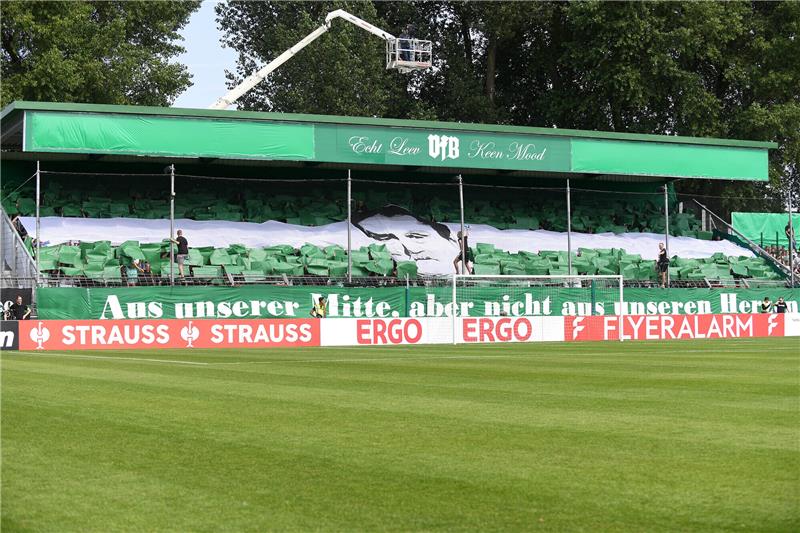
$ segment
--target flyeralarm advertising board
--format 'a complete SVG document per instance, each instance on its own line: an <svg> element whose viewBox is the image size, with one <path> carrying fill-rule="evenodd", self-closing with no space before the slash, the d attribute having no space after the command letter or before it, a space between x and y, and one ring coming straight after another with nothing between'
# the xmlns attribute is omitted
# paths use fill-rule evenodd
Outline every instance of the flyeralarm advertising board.
<svg viewBox="0 0 800 533"><path fill-rule="evenodd" d="M566 341L626 340L655 340L764 337L784 337L785 314L720 314L718 315L653 315L590 317L568 317L564 319Z"/></svg>

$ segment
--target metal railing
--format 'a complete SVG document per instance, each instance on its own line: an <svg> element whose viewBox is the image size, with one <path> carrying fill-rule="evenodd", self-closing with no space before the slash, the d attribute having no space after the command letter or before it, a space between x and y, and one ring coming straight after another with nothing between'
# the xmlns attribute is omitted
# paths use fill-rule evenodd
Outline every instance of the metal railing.
<svg viewBox="0 0 800 533"><path fill-rule="evenodd" d="M355 287L395 287L399 286L422 287L446 287L452 285L452 275L420 276L413 278L381 277L354 277L351 282L345 277L299 276L260 276L254 279L239 275L227 275L214 277L188 277L175 279L175 286L213 286L228 287L251 286L302 286ZM169 277L140 275L134 280L129 280L122 276L105 279L101 277L51 275L43 275L39 287L113 288L118 287L170 287ZM671 280L669 288L708 288L712 289L749 288L780 288L789 286L788 280L766 280L742 278L731 279ZM623 288L637 288L660 289L659 282L651 280L624 280ZM36 286L36 277L7 277L12 286L25 287Z"/></svg>
<svg viewBox="0 0 800 533"><path fill-rule="evenodd" d="M25 246L23 241L3 208L0 205L0 273L5 287L27 288L36 286L36 262Z"/></svg>
<svg viewBox="0 0 800 533"><path fill-rule="evenodd" d="M732 232L743 241L748 244L753 252L768 260L779 270L788 277L793 276L788 266L784 264L766 250L737 230L735 228L695 199L694 201L702 210L722 224L728 231Z"/></svg>

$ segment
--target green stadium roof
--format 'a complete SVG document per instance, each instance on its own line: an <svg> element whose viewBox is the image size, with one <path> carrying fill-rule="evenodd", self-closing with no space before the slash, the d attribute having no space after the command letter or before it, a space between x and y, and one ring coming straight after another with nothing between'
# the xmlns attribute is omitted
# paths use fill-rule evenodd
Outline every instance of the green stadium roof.
<svg viewBox="0 0 800 533"><path fill-rule="evenodd" d="M17 101L6 107L1 114L4 156L31 160L48 155L50 160L62 156L111 157L144 160L247 161L274 165L304 163L321 167L388 170L417 168L442 173L471 172L560 177L578 176L633 177L667 179L689 178L710 179L768 180L768 149L778 147L776 143L751 141L461 123L221 110L204 110L135 106L33 102Z"/></svg>

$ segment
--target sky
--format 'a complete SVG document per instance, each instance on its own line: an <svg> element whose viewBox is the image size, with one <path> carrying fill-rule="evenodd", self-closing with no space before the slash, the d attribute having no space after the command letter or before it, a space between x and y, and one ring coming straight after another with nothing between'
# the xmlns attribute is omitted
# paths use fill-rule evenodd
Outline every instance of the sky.
<svg viewBox="0 0 800 533"><path fill-rule="evenodd" d="M194 13L181 33L184 38L183 45L187 51L176 59L187 67L192 75L193 86L180 95L173 104L173 107L196 108L206 108L227 92L224 74L225 69L234 70L237 54L231 49L222 47L220 40L222 32L216 27L214 7L217 2L204 1L199 10Z"/></svg>

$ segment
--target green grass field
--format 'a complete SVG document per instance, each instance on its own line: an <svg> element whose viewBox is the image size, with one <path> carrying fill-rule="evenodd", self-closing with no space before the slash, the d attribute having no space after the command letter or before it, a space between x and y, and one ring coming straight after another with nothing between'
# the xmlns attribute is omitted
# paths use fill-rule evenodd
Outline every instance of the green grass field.
<svg viewBox="0 0 800 533"><path fill-rule="evenodd" d="M378 531L383 530L424 531L798 531L800 527L800 349L797 339L606 343L283 350L43 353L2 353L2 531Z"/></svg>

